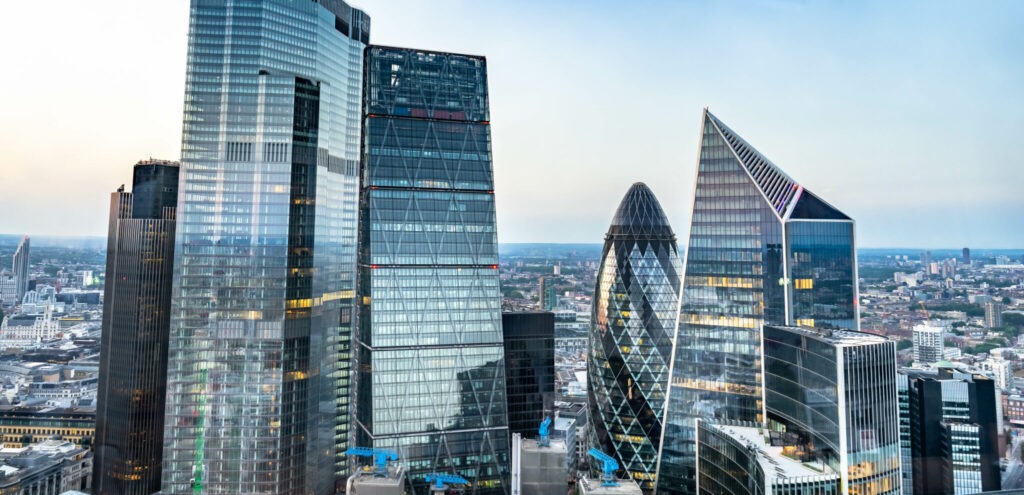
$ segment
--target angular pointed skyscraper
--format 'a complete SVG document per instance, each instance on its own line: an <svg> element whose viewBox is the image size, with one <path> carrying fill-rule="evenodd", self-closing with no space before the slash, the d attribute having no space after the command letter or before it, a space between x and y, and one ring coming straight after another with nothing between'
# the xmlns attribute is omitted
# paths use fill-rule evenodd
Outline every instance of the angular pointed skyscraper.
<svg viewBox="0 0 1024 495"><path fill-rule="evenodd" d="M694 493L694 420L698 417L721 421L761 422L764 418L761 367L761 330L764 324L774 324L859 329L853 220L799 185L712 114L705 110L692 220L687 252L679 326L676 337L658 480L658 494Z"/></svg>
<svg viewBox="0 0 1024 495"><path fill-rule="evenodd" d="M592 445L614 456L626 472L649 494L655 489L655 477L673 338L676 323L681 272L682 268L675 236L659 203L649 188L643 183L636 183L629 190L621 202L606 236L594 299L593 327L590 335L588 397L591 419Z"/></svg>

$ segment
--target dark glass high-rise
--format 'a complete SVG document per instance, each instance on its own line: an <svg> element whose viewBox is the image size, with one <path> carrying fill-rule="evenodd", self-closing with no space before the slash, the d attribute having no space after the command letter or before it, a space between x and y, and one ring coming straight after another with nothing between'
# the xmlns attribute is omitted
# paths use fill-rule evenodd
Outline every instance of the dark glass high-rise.
<svg viewBox="0 0 1024 495"><path fill-rule="evenodd" d="M694 492L694 423L697 416L711 420L763 422L760 331L763 324L775 324L859 329L853 220L803 187L777 167L711 113L705 109L682 295L659 471L658 494L689 494Z"/></svg>
<svg viewBox="0 0 1024 495"><path fill-rule="evenodd" d="M168 364L168 384L162 493L264 493L287 494L333 493L347 471L341 451L348 447L350 352L355 275L362 54L369 37L370 18L340 0L191 0L182 146L182 160Z"/></svg>
<svg viewBox="0 0 1024 495"><path fill-rule="evenodd" d="M360 199L359 302L357 341L356 439L360 446L395 449L409 469L410 491L422 495L430 490L423 477L428 472L453 472L469 479L468 494L507 494L509 443L494 193L489 118L486 62L483 57L372 45L366 49L362 179Z"/></svg>
<svg viewBox="0 0 1024 495"><path fill-rule="evenodd" d="M148 495L160 491L167 370L167 356L179 166L178 162L147 160L135 164L131 193L121 189L111 195L103 321L100 357L93 470L93 493Z"/></svg>
<svg viewBox="0 0 1024 495"><path fill-rule="evenodd" d="M554 411L555 389L554 344L554 313L543 311L502 312L502 327L504 338L505 364L509 427L510 433L520 433L526 438L535 438L541 422L547 417L552 417Z"/></svg>
<svg viewBox="0 0 1024 495"><path fill-rule="evenodd" d="M589 340L588 379L588 396L591 445L616 458L626 474L637 482L646 494L653 492L661 434L677 310L682 267L675 235L657 199L644 183L636 183L626 193L618 207L607 233L598 271L593 304L592 327Z"/></svg>

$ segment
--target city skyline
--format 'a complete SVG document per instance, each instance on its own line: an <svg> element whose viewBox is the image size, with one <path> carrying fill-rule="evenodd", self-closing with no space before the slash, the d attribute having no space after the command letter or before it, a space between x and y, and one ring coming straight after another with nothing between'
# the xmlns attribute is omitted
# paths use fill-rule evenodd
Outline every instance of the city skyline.
<svg viewBox="0 0 1024 495"><path fill-rule="evenodd" d="M645 181L661 199L671 223L686 230L698 142L699 112L705 105L743 130L754 143L858 221L858 237L865 248L909 246L1015 248L1024 245L1024 235L1013 215L1024 203L1012 188L1024 178L1024 168L1015 167L1012 146L1024 101L1017 91L1024 65L1013 50L1024 35L1010 29L1021 4L927 5L915 4L805 5L769 1L744 6L644 4L622 17L609 4L582 9L574 5L439 3L428 5L366 1L353 6L395 21L375 31L372 43L486 54L492 66L495 174L505 193L497 201L499 236L504 242L583 242L600 237L619 183ZM12 56L13 73L33 75L0 82L0 102L10 112L0 128L0 156L9 190L0 201L7 211L25 211L29 203L37 214L7 217L0 233L100 235L105 231L105 192L123 182L119 167L147 156L178 159L188 7L183 3L139 5L113 0L96 5L58 2L45 27L63 34L40 39ZM13 45L42 31L29 4L17 4L8 18L26 20L1 31L0 40ZM44 171L50 183L41 201L36 183ZM110 74L136 84L108 84ZM76 74L73 87L61 74ZM630 98L625 106L607 97Z"/></svg>

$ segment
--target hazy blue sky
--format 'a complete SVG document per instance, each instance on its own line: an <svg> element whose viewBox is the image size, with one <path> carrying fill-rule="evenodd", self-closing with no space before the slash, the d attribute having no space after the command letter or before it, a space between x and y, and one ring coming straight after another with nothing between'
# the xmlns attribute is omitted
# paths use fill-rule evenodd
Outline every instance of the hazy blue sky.
<svg viewBox="0 0 1024 495"><path fill-rule="evenodd" d="M809 2L791 1L737 2L376 1L353 1L372 16L374 43L479 54L488 56L500 242L600 242L616 205L631 183L644 180L656 192L680 237L685 237L692 197L701 109L707 107L798 181L855 218L862 247L1023 247L1024 231L1024 2ZM45 2L5 2L0 9L0 46L4 46L0 87L0 233L104 235L110 191L130 180L131 164L144 157L175 158L179 155L188 9L186 0L49 0Z"/></svg>

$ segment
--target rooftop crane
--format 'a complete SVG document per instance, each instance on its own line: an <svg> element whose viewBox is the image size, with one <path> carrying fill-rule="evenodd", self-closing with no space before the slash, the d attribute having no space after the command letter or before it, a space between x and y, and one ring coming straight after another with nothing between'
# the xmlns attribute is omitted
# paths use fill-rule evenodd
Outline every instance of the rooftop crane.
<svg viewBox="0 0 1024 495"><path fill-rule="evenodd" d="M381 449L362 447L351 447L344 452L345 455L351 455L363 457L372 457L374 461L374 476L387 477L387 463L389 460L394 461L398 459L398 454L394 451L386 449Z"/></svg>
<svg viewBox="0 0 1024 495"><path fill-rule="evenodd" d="M595 448L588 449L588 455L602 462L602 469L603 473L602 480L602 486L619 486L615 481L614 472L619 469L619 464L614 458Z"/></svg>
<svg viewBox="0 0 1024 495"><path fill-rule="evenodd" d="M539 438L538 442L538 446L545 447L550 446L550 442L549 438L550 432L550 428L552 421L550 417L545 417L538 430Z"/></svg>
<svg viewBox="0 0 1024 495"><path fill-rule="evenodd" d="M458 475L443 473L430 473L425 476L425 478L428 483L432 482L436 483L432 487L432 491L437 492L444 492L448 487L445 483L464 485L470 483L466 479Z"/></svg>

